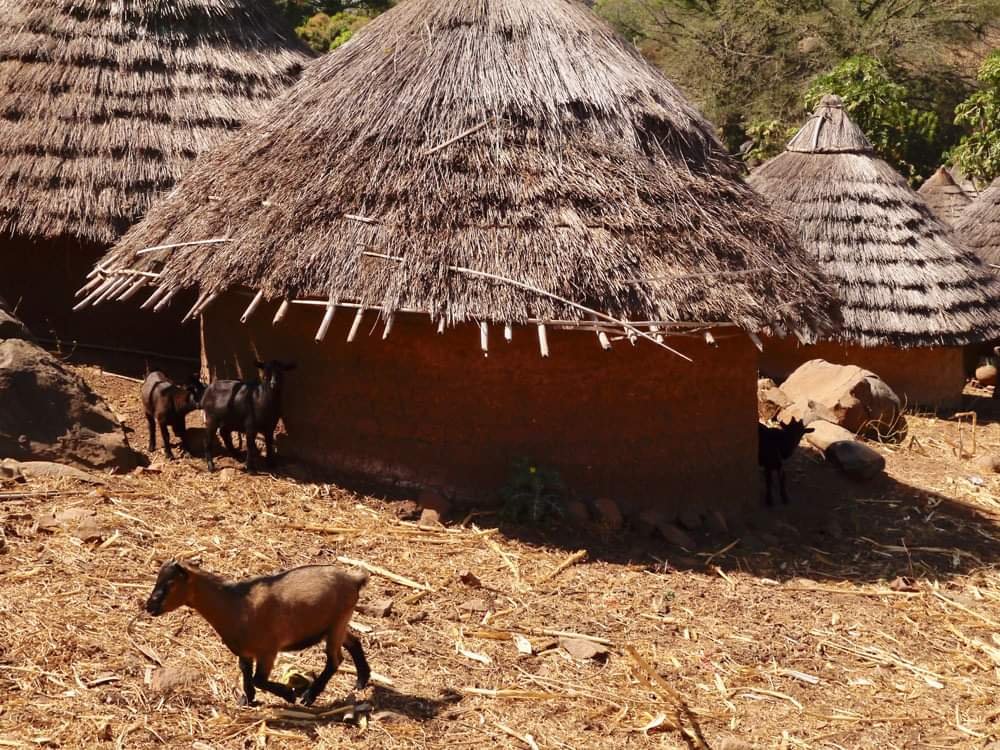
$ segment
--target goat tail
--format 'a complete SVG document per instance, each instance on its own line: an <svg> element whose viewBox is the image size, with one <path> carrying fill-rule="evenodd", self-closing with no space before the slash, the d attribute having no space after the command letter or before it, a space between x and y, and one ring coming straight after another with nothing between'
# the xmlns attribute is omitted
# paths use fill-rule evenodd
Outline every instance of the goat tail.
<svg viewBox="0 0 1000 750"><path fill-rule="evenodd" d="M370 577L368 571L361 569L357 569L348 571L348 576L356 586L358 591L364 588L368 584Z"/></svg>

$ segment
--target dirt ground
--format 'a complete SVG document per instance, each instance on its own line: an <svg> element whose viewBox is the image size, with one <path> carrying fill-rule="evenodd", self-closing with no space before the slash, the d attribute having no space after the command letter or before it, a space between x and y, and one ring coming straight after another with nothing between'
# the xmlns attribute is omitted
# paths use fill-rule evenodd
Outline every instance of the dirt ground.
<svg viewBox="0 0 1000 750"><path fill-rule="evenodd" d="M411 521L413 506L302 479L294 464L283 465L284 474L248 476L228 457L213 476L191 458L91 485L65 479L3 484L0 496L0 747L233 748L361 746L375 748L983 748L1000 739L1000 525L1000 478L959 455L959 419L912 416L909 437L901 446L883 446L889 475L871 484L852 484L804 451L791 468L792 507L761 512L728 530L695 532L696 549L686 550L628 532L542 530L507 526L485 513L426 531ZM359 612L354 621L377 679L357 697L373 707L352 721L287 708L266 693L259 708L239 708L240 680L236 661L198 614L185 609L154 620L141 612L160 563L173 556L197 557L205 568L239 578L307 563L351 557L410 580L408 586L374 574L361 603L392 600L389 613ZM145 447L146 435L132 383L84 367L79 370L133 429L133 445ZM970 392L969 405L978 412L975 455L1000 454L1000 412L991 400ZM274 674L319 672L324 659L319 647L281 657ZM320 701L328 712L350 694L354 676L336 675ZM560 631L603 641L606 652L587 659ZM69 510L77 515L60 527L45 517ZM972 453L972 429L965 425L960 446Z"/></svg>

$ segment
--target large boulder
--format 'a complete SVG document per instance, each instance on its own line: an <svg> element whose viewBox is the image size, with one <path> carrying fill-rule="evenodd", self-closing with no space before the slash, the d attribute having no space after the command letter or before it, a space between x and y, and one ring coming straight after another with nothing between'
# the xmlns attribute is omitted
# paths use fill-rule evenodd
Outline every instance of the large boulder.
<svg viewBox="0 0 1000 750"><path fill-rule="evenodd" d="M138 465L140 458L129 446L122 425L103 401L76 375L59 360L38 346L24 339L10 338L0 342L0 433L0 458L12 458L19 461L36 460L65 463L88 469L129 471Z"/></svg>
<svg viewBox="0 0 1000 750"><path fill-rule="evenodd" d="M11 309L4 299L0 296L0 339L5 339L12 338L30 340L33 338L28 328L18 319L14 315Z"/></svg>
<svg viewBox="0 0 1000 750"><path fill-rule="evenodd" d="M856 434L863 432L888 432L890 426L895 425L901 410L901 401L889 386L874 373L853 365L836 365L820 359L806 362L793 372L781 386L782 391L794 402L793 406L801 410L813 404L823 410L825 418Z"/></svg>
<svg viewBox="0 0 1000 750"><path fill-rule="evenodd" d="M885 468L885 458L871 447L856 439L854 434L844 428L826 421L818 420L809 424L813 431L805 436L806 441L821 452L827 460L850 478L861 480L871 479L881 474Z"/></svg>
<svg viewBox="0 0 1000 750"><path fill-rule="evenodd" d="M792 402L771 379L764 378L758 380L758 420L765 422L775 419L782 410L792 405Z"/></svg>

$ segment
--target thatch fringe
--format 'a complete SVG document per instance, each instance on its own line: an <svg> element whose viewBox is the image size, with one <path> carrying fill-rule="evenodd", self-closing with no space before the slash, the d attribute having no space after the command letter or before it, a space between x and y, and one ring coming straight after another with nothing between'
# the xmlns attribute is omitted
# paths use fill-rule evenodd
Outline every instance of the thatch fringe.
<svg viewBox="0 0 1000 750"><path fill-rule="evenodd" d="M159 0L0 0L0 232L42 238L69 236L108 245L144 214L152 200L169 189L194 159L260 110L297 77L309 55L269 0L187 0L178 3Z"/></svg>
<svg viewBox="0 0 1000 750"><path fill-rule="evenodd" d="M955 226L956 234L964 244L972 249L984 263L988 264L995 273L1000 273L1000 177L990 187L981 193L978 199L967 208Z"/></svg>
<svg viewBox="0 0 1000 750"><path fill-rule="evenodd" d="M965 210L972 202L972 198L955 181L946 167L942 166L936 171L934 175L923 183L918 192L938 219L950 226L954 226Z"/></svg>
<svg viewBox="0 0 1000 750"><path fill-rule="evenodd" d="M789 150L760 167L750 177L751 184L788 217L798 222L799 234L807 249L813 251L823 271L834 281L843 304L844 327L839 339L866 346L956 346L1000 337L1000 284L972 252L963 248L901 175L871 153L871 146L850 119L837 97L826 97L795 140L796 150Z"/></svg>
<svg viewBox="0 0 1000 750"><path fill-rule="evenodd" d="M707 122L660 73L580 3L570 0L409 0L378 18L350 43L319 61L265 117L201 160L173 194L157 205L104 262L114 268L135 267L161 271L164 285L212 292L239 287L263 291L268 299L311 296L390 310L415 307L452 323L473 319L510 323L537 318L578 318L581 312L508 284L446 271L455 265L520 281L626 319L732 321L756 331L774 324L805 331L829 325L833 303L817 272L789 233L744 183ZM226 244L138 256L148 246L228 236ZM393 264L365 255L365 251L405 259ZM760 272L728 278L711 275L749 269Z"/></svg>

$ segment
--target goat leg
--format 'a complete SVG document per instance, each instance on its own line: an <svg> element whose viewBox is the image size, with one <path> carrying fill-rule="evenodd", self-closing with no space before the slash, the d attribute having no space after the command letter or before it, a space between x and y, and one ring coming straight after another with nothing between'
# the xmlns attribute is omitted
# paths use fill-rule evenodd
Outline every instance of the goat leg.
<svg viewBox="0 0 1000 750"><path fill-rule="evenodd" d="M302 698L302 705L312 705L326 687L331 677L336 673L343 658L341 651L342 644L346 641L347 629L347 621L341 623L337 623L327 636L326 647L326 662L323 670L305 692Z"/></svg>
<svg viewBox="0 0 1000 750"><path fill-rule="evenodd" d="M206 434L205 455L208 471L213 472L215 467L212 455L212 451L218 426L215 420L210 417L206 418Z"/></svg>
<svg viewBox="0 0 1000 750"><path fill-rule="evenodd" d="M221 430L221 437L224 445L231 456L237 456L237 452L233 443L232 433L226 429Z"/></svg>
<svg viewBox="0 0 1000 750"><path fill-rule="evenodd" d="M344 638L344 647L349 653L356 668L357 676L356 689L361 690L366 687L370 678L371 671L359 639L351 633L349 631Z"/></svg>
<svg viewBox="0 0 1000 750"><path fill-rule="evenodd" d="M783 504L787 505L791 502L787 492L785 473L783 463L778 470L780 486L781 499Z"/></svg>
<svg viewBox="0 0 1000 750"><path fill-rule="evenodd" d="M280 697L290 703L295 703L296 697L295 691L291 688L281 683L270 681L268 678L273 667L276 655L270 655L258 658L256 669L253 679L253 685L257 688L271 693Z"/></svg>
<svg viewBox="0 0 1000 750"><path fill-rule="evenodd" d="M165 420L159 422L162 440L165 454L168 460L173 460L174 458L170 443L170 439L167 422Z"/></svg>
<svg viewBox="0 0 1000 750"><path fill-rule="evenodd" d="M241 705L248 706L256 705L255 696L256 693L254 684L253 669L253 662L249 659L245 659L241 657L239 660L239 664L242 674L242 681L244 693L243 699L240 701Z"/></svg>
<svg viewBox="0 0 1000 750"><path fill-rule="evenodd" d="M770 507L773 505L772 494L772 470L770 467L766 467L764 471L765 477L765 495L764 499L766 507Z"/></svg>
<svg viewBox="0 0 1000 750"><path fill-rule="evenodd" d="M151 413L146 415L149 436L148 451L151 453L155 451L156 447L156 433L157 427L155 418Z"/></svg>
<svg viewBox="0 0 1000 750"><path fill-rule="evenodd" d="M273 431L266 431L264 434L266 453L266 465L271 468L273 468L275 464L274 441L274 436Z"/></svg>
<svg viewBox="0 0 1000 750"><path fill-rule="evenodd" d="M247 420L244 432L246 439L246 468L248 472L255 472L257 467L259 456L256 441L257 432L255 426L251 420Z"/></svg>

